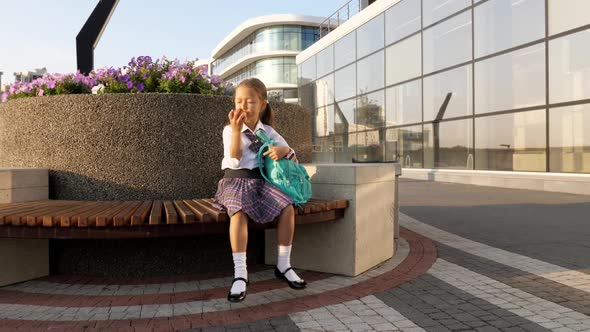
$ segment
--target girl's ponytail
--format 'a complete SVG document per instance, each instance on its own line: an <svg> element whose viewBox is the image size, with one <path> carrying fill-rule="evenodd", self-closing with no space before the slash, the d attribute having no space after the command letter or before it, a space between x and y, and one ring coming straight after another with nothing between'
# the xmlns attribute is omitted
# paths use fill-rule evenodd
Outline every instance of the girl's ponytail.
<svg viewBox="0 0 590 332"><path fill-rule="evenodd" d="M273 112L269 102L267 100L267 104L265 108L262 112L260 116L260 120L263 124L268 125L272 127L274 126L274 112Z"/></svg>

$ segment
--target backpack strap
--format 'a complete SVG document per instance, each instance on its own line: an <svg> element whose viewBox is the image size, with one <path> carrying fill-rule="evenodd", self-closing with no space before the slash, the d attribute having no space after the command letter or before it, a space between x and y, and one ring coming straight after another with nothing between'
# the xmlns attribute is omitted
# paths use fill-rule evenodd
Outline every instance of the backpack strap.
<svg viewBox="0 0 590 332"><path fill-rule="evenodd" d="M268 143L264 143L260 148L258 151L257 155L257 159L259 167L260 172L262 176L267 182L271 182L270 180L265 173L264 168L265 164L264 163L264 158L263 153L267 150L269 149L270 144Z"/></svg>
<svg viewBox="0 0 590 332"><path fill-rule="evenodd" d="M264 161L264 157L263 153L270 148L269 147L269 146L275 144L272 140L268 138L264 131L260 129L256 131L256 136L257 136L261 139L264 144L262 145L258 151L257 155L257 159L259 167L261 174L266 181L270 183L272 183L265 173L264 168L265 164Z"/></svg>

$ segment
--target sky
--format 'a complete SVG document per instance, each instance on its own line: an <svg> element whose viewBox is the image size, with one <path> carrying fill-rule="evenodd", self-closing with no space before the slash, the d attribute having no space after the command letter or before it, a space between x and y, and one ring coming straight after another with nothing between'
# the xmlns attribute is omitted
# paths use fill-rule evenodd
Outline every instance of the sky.
<svg viewBox="0 0 590 332"><path fill-rule="evenodd" d="M189 60L209 58L212 51L222 39L245 20L259 16L275 14L298 14L328 17L349 0L216 0L212 1L196 0L120 0L94 52L94 68L107 66L120 67L126 65L133 56L149 55L155 58L164 55L171 59ZM4 72L2 84L14 82L13 73L45 67L51 73L67 73L76 71L76 59L75 38L99 0L34 0L20 1L0 0L0 19L3 28L0 34L0 72Z"/></svg>

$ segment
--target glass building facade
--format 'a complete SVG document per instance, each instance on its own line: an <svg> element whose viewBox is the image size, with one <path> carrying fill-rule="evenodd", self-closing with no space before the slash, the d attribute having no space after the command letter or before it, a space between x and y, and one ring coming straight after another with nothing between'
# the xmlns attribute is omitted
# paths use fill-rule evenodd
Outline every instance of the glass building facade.
<svg viewBox="0 0 590 332"><path fill-rule="evenodd" d="M381 162L399 160L403 167L517 171L590 173L590 14L590 0L402 0L300 63L298 82L301 105L313 111L313 161L319 163Z"/></svg>
<svg viewBox="0 0 590 332"><path fill-rule="evenodd" d="M275 51L302 51L314 43L319 39L319 27L292 25L274 25L258 29L211 63L212 74L219 74L245 57L259 53ZM297 67L294 56L277 56L271 56L258 60L243 67L231 74L222 78L230 83L237 84L243 80L252 77L257 77L267 84L275 85L288 84L295 86L297 82ZM269 89L269 96L277 100L283 100L287 98L297 98L298 92L297 88L279 88L277 89Z"/></svg>

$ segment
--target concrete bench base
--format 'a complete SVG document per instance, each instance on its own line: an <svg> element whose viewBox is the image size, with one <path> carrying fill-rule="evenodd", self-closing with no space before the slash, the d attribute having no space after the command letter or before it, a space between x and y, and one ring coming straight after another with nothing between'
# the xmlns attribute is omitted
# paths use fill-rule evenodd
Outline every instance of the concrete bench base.
<svg viewBox="0 0 590 332"><path fill-rule="evenodd" d="M45 276L49 275L49 240L37 239L32 240L26 239L0 239L0 264L2 271L0 274L0 286L3 286Z"/></svg>
<svg viewBox="0 0 590 332"><path fill-rule="evenodd" d="M394 235L397 231L397 178L402 170L398 164L347 164L319 165L305 165L311 178L314 197L325 199L339 198L350 200L343 219L330 223L296 226L291 261L294 267L303 269L351 276L355 276L375 266L392 257L394 253ZM265 264L276 264L276 230L267 230L265 236Z"/></svg>
<svg viewBox="0 0 590 332"><path fill-rule="evenodd" d="M0 269L3 271L0 274L0 286L16 283L49 275L49 255L48 240L36 239L16 239L0 238ZM48 170L36 168L0 168L0 203L12 203L48 199Z"/></svg>

